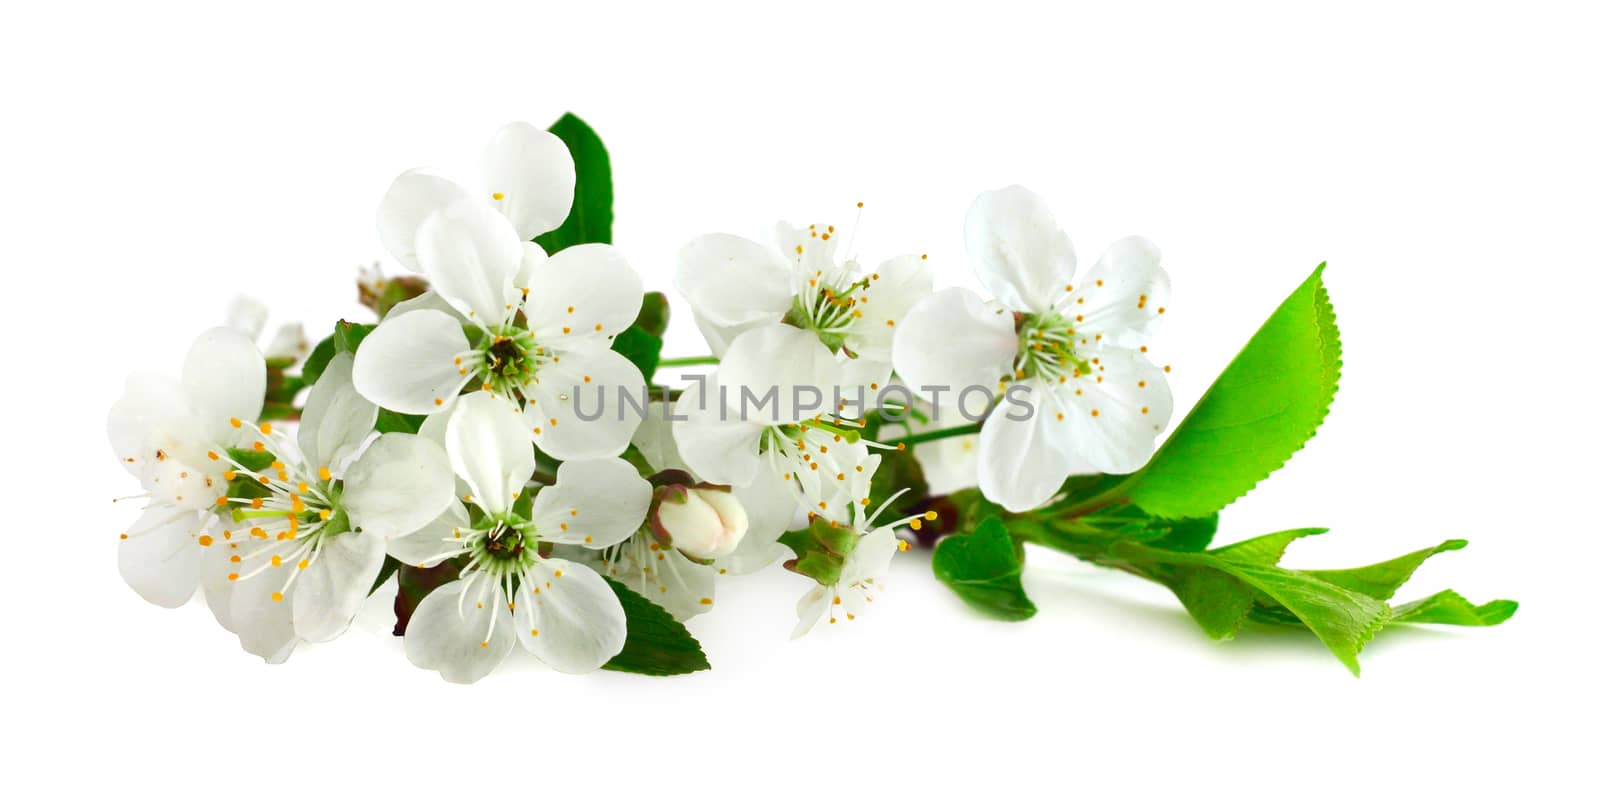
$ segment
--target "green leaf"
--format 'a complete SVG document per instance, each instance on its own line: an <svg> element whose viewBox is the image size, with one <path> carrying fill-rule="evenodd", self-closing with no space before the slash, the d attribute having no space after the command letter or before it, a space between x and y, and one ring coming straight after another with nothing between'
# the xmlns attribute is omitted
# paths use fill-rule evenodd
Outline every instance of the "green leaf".
<svg viewBox="0 0 1600 796"><path fill-rule="evenodd" d="M1031 618L1037 610L1023 589L1020 576L1022 566L1005 525L997 516L983 520L972 533L946 536L934 550L932 563L935 575L971 607L998 619L1017 621Z"/></svg>
<svg viewBox="0 0 1600 796"><path fill-rule="evenodd" d="M1326 533L1328 528L1302 528L1271 533L1222 547L1210 549L1209 554L1240 563L1270 566L1275 565L1280 561L1289 544L1299 539Z"/></svg>
<svg viewBox="0 0 1600 796"><path fill-rule="evenodd" d="M1394 607L1393 623L1422 623L1467 626L1491 626L1500 624L1508 619L1517 611L1519 604L1511 600L1496 600L1476 606L1453 590L1446 590L1424 599Z"/></svg>
<svg viewBox="0 0 1600 796"><path fill-rule="evenodd" d="M267 468L276 460L273 453L265 451L257 451L246 448L228 448L227 452L229 457L243 469L259 472Z"/></svg>
<svg viewBox="0 0 1600 796"><path fill-rule="evenodd" d="M1308 574L1330 583L1380 599L1387 600L1406 582L1420 565L1433 556L1443 552L1458 550L1467 546L1466 540L1447 540L1439 545L1421 550L1387 561L1359 568L1336 570L1307 570Z"/></svg>
<svg viewBox="0 0 1600 796"><path fill-rule="evenodd" d="M356 353L360 344L377 326L370 324L360 324L342 320L336 323L333 336L336 353Z"/></svg>
<svg viewBox="0 0 1600 796"><path fill-rule="evenodd" d="M561 117L549 130L565 143L572 155L576 169L576 185L571 211L561 226L534 239L547 253L552 255L565 248L579 244L612 242L613 205L613 188L609 155L597 134L583 121L570 113Z"/></svg>
<svg viewBox="0 0 1600 796"><path fill-rule="evenodd" d="M399 560L391 556L386 555L380 570L368 592L369 597L385 584L399 569L403 565Z"/></svg>
<svg viewBox="0 0 1600 796"><path fill-rule="evenodd" d="M302 383L306 386L314 385L332 358L337 353L334 335L330 335L317 343L302 365L301 372Z"/></svg>
<svg viewBox="0 0 1600 796"><path fill-rule="evenodd" d="M633 325L657 337L664 337L670 318L670 307L667 297L663 293L655 291L644 294L640 311Z"/></svg>
<svg viewBox="0 0 1600 796"><path fill-rule="evenodd" d="M1239 498L1280 467L1312 437L1326 415L1337 387L1341 364L1341 345L1333 311L1322 281L1323 266L1319 266L1306 281L1279 306L1215 382L1145 467L1126 478L1117 491L1151 514L1168 517L1192 517L1212 514Z"/></svg>
<svg viewBox="0 0 1600 796"><path fill-rule="evenodd" d="M639 369L647 384L651 382L659 364L663 342L661 338L647 332L637 326L631 326L617 335L613 342L612 348L631 362Z"/></svg>
<svg viewBox="0 0 1600 796"><path fill-rule="evenodd" d="M419 431L422 424L426 417L422 415L414 415L404 414L380 408L374 429L381 433L397 432L415 434Z"/></svg>
<svg viewBox="0 0 1600 796"><path fill-rule="evenodd" d="M607 578L607 582L620 600L626 616L627 636L623 649L602 667L609 670L656 676L685 674L710 669L710 665L701 647L684 625L676 620L665 610L617 582Z"/></svg>

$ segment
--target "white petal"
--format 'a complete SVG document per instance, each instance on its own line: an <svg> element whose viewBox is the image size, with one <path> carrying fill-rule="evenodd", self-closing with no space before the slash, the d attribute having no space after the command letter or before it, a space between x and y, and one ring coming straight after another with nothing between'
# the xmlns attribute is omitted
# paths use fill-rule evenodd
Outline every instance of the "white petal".
<svg viewBox="0 0 1600 796"><path fill-rule="evenodd" d="M1109 347L1079 352L1091 358L1092 374L1072 379L1058 391L1066 408L1067 447L1081 463L1089 465L1099 472L1119 474L1131 472L1142 466L1153 454L1156 436L1167 426L1173 409L1172 398L1162 370L1139 353L1125 349Z"/></svg>
<svg viewBox="0 0 1600 796"><path fill-rule="evenodd" d="M532 287L536 274L544 263L548 260L549 256L539 244L526 240L523 244L523 258L513 279L513 286L519 289L526 289Z"/></svg>
<svg viewBox="0 0 1600 796"><path fill-rule="evenodd" d="M423 221L417 232L417 257L422 270L440 296L474 321L489 326L499 325L514 314L518 293L512 282L524 257L523 245L509 221L480 201L468 199L453 204Z"/></svg>
<svg viewBox="0 0 1600 796"><path fill-rule="evenodd" d="M160 445L154 438L176 432L193 423L188 400L180 383L170 378L155 374L134 373L127 378L124 395L112 407L108 415L107 430L113 452L122 466L134 475L142 475L146 461ZM203 429L192 430L192 436L200 437Z"/></svg>
<svg viewBox="0 0 1600 796"><path fill-rule="evenodd" d="M565 143L553 134L523 122L515 122L502 127L491 140L484 154L483 170L489 202L510 220L520 239L525 241L559 227L566 218L573 203L576 177L574 161Z"/></svg>
<svg viewBox="0 0 1600 796"><path fill-rule="evenodd" d="M352 526L386 540L412 532L438 516L455 498L452 468L444 450L428 438L404 433L386 433L374 441L350 467L344 478L343 508L349 513Z"/></svg>
<svg viewBox="0 0 1600 796"><path fill-rule="evenodd" d="M671 421L674 440L683 459L698 476L710 482L735 486L747 485L756 477L759 464L758 454L761 436L766 432L763 424L737 420L730 409L726 409L719 397L722 393L718 379L714 375L702 383L692 383L673 406L675 415L686 419Z"/></svg>
<svg viewBox="0 0 1600 796"><path fill-rule="evenodd" d="M728 234L711 234L694 239L679 252L674 284L689 302L696 315L719 325L735 325L779 321L793 304L790 266L773 250L754 241Z"/></svg>
<svg viewBox="0 0 1600 796"><path fill-rule="evenodd" d="M469 376L460 374L461 366L454 361L468 350L468 341L458 320L445 313L429 310L419 310L396 316L392 314L365 338L355 356L352 375L354 385L362 396L384 408L407 414L432 414L449 406Z"/></svg>
<svg viewBox="0 0 1600 796"><path fill-rule="evenodd" d="M719 365L718 378L728 397L728 402L735 418L773 424L795 422L823 415L831 403L833 386L840 384L840 370L834 355L812 332L787 325L777 324L751 329L734 341ZM775 399L763 406L757 407L769 393Z"/></svg>
<svg viewBox="0 0 1600 796"><path fill-rule="evenodd" d="M979 438L979 486L984 496L1015 513L1037 508L1051 498L1065 481L1073 464L1065 437L1068 418L1063 418L1064 410L1056 401L1051 391L1035 380L1023 382L1033 388L1027 398L1035 408L1029 419L1013 419L1011 415L1023 416L1023 409L1005 401L1001 402L984 422Z"/></svg>
<svg viewBox="0 0 1600 796"><path fill-rule="evenodd" d="M1002 304L1014 311L1045 312L1064 292L1065 286L1071 283L1076 265L1075 254L1071 243L1041 199L1021 185L1006 188L981 194L968 211L965 229L966 248L978 278Z"/></svg>
<svg viewBox="0 0 1600 796"><path fill-rule="evenodd" d="M679 416L670 401L653 403L649 406L633 436L631 442L654 470L691 470L679 453L673 434L674 423L668 416Z"/></svg>
<svg viewBox="0 0 1600 796"><path fill-rule="evenodd" d="M905 255L882 263L868 280L857 307L862 314L853 326L847 345L851 351L863 357L887 361L891 357L893 337L913 307L932 293L933 281L931 271L921 256Z"/></svg>
<svg viewBox="0 0 1600 796"><path fill-rule="evenodd" d="M695 323L707 344L711 354L719 358L724 356L731 342L745 331L778 322L769 317L763 317L757 320L742 324L726 325L713 322L698 312L692 312Z"/></svg>
<svg viewBox="0 0 1600 796"><path fill-rule="evenodd" d="M812 588L803 596L797 604L796 610L798 621L791 635L791 639L797 639L807 634L817 625L831 600L830 596L834 591L819 585Z"/></svg>
<svg viewBox="0 0 1600 796"><path fill-rule="evenodd" d="M340 352L332 358L307 397L297 434L300 451L313 472L342 462L355 452L373 429L378 415L378 407L361 396L356 390L352 381L353 355Z"/></svg>
<svg viewBox="0 0 1600 796"><path fill-rule="evenodd" d="M467 319L445 300L432 290L427 290L417 296L393 305L384 317L385 321L391 320L401 315L423 309L438 311L451 316L456 319L458 323L466 323Z"/></svg>
<svg viewBox="0 0 1600 796"><path fill-rule="evenodd" d="M564 673L579 674L596 670L621 651L626 635L626 619L619 600L600 575L589 568L560 559L552 558L538 563L519 586L515 615L517 635L524 647L553 668Z"/></svg>
<svg viewBox="0 0 1600 796"><path fill-rule="evenodd" d="M791 487L763 461L756 475L747 486L733 488L733 494L745 509L749 524L748 530L733 553L716 559L716 566L732 574L747 574L765 568L787 552L788 548L777 541L779 536L794 526L799 504Z"/></svg>
<svg viewBox="0 0 1600 796"><path fill-rule="evenodd" d="M533 384L524 386L524 395L531 399L524 409L528 424L535 430L535 441L541 450L560 460L596 458L620 455L626 448L641 419L634 406L645 404L645 382L638 368L620 354L604 346L592 344L561 351L559 361L547 364L540 369Z"/></svg>
<svg viewBox="0 0 1600 796"><path fill-rule="evenodd" d="M1092 337L1099 335L1105 344L1132 346L1149 337L1164 314L1170 294L1170 279L1160 264L1160 252L1152 243L1142 237L1127 237L1112 244L1071 295L1082 302L1067 305L1067 314L1081 317L1074 328L1081 335Z"/></svg>
<svg viewBox="0 0 1600 796"><path fill-rule="evenodd" d="M228 574L239 572L239 567L230 560L237 551L231 544L213 544L205 550L203 557L201 583L206 603L214 617L222 627L230 632L237 633L232 614L232 598L235 593L235 583L228 579Z"/></svg>
<svg viewBox="0 0 1600 796"><path fill-rule="evenodd" d="M211 437L215 440L229 434L229 418L238 418L245 422L254 422L259 416L263 404L266 378L265 361L252 340L236 330L226 327L216 327L202 334L191 347L183 367L181 382L191 404L200 415Z"/></svg>
<svg viewBox="0 0 1600 796"><path fill-rule="evenodd" d="M531 509L540 540L564 544L572 544L599 549L620 543L638 531L645 519L652 500L652 488L631 464L618 458L583 461L565 461L557 471L556 483L540 490Z"/></svg>
<svg viewBox="0 0 1600 796"><path fill-rule="evenodd" d="M525 311L536 339L564 340L577 336L592 336L607 339L625 330L638 317L644 291L639 276L614 247L603 244L585 244L567 248L547 259L533 265Z"/></svg>
<svg viewBox="0 0 1600 796"><path fill-rule="evenodd" d="M319 548L316 559L300 572L292 588L292 608L295 631L301 639L316 642L328 641L339 636L347 629L365 601L384 560L385 542L373 532L346 532L326 541Z"/></svg>
<svg viewBox="0 0 1600 796"><path fill-rule="evenodd" d="M469 582L457 581L441 586L425 597L414 613L406 629L404 647L408 659L418 667L437 671L448 682L465 684L477 681L492 671L509 653L514 646L515 624L498 585L489 578L478 578ZM469 584L473 590L463 598L462 592Z"/></svg>
<svg viewBox="0 0 1600 796"><path fill-rule="evenodd" d="M1000 378L1009 372L1017 353L1017 339L1012 313L984 303L972 292L959 288L950 288L933 294L908 312L895 339L893 362L896 371L909 387L939 401L940 411L953 411L961 391L972 385L996 391ZM949 391L935 394L939 387Z"/></svg>
<svg viewBox="0 0 1600 796"><path fill-rule="evenodd" d="M417 232L424 220L434 213L468 197L467 192L457 184L447 179L411 170L399 176L392 184L380 203L377 216L377 226L381 242L396 260L412 271L422 270L417 258L416 242Z"/></svg>
<svg viewBox="0 0 1600 796"><path fill-rule="evenodd" d="M205 547L198 543L206 515L194 510L153 506L144 511L120 543L118 549L118 568L123 578L134 591L151 603L168 608L178 607L189 600L199 583Z"/></svg>
<svg viewBox="0 0 1600 796"><path fill-rule="evenodd" d="M715 575L712 567L692 562L675 550L658 551L648 582L640 593L664 608L681 622L712 609L715 586Z"/></svg>
<svg viewBox="0 0 1600 796"><path fill-rule="evenodd" d="M431 566L440 562L443 554L461 552L463 546L455 537L455 530L470 527L470 516L461 502L453 500L442 513L417 531L396 537L389 542L387 554L410 566Z"/></svg>
<svg viewBox="0 0 1600 796"><path fill-rule="evenodd" d="M303 325L298 322L282 324L262 349L263 355L269 360L286 360L292 363L302 360L310 351L310 343L306 336Z"/></svg>
<svg viewBox="0 0 1600 796"><path fill-rule="evenodd" d="M855 549L850 554L848 579L851 583L877 579L887 572L892 557L899 548L899 543L893 530L888 528L879 528L860 538Z"/></svg>
<svg viewBox="0 0 1600 796"><path fill-rule="evenodd" d="M251 340L258 339L265 327L268 310L265 304L251 297L242 295L234 298L227 310L225 325L238 331Z"/></svg>
<svg viewBox="0 0 1600 796"><path fill-rule="evenodd" d="M238 636L242 648L270 663L281 663L289 657L297 642L290 600L280 592L289 577L276 569L270 569L251 577L232 582L233 593L228 600L232 618L229 626ZM278 599L273 599L274 594L280 595Z"/></svg>
<svg viewBox="0 0 1600 796"><path fill-rule="evenodd" d="M472 500L493 516L501 514L509 509L534 472L535 458L532 437L510 400L486 392L478 392L463 398L449 421L446 432L449 459L456 474L465 480L473 490ZM444 507L442 503L430 517Z"/></svg>

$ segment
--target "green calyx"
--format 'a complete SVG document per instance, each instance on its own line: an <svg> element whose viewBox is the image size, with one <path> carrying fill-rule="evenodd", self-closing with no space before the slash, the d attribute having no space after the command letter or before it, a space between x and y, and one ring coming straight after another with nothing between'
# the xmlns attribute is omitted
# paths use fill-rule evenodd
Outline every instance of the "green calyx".
<svg viewBox="0 0 1600 796"><path fill-rule="evenodd" d="M853 528L819 517L814 517L809 526L803 529L787 532L777 540L795 552L796 558L784 563L785 568L811 578L823 586L833 586L839 582L845 562L857 543L859 537Z"/></svg>
<svg viewBox="0 0 1600 796"><path fill-rule="evenodd" d="M1091 364L1076 353L1073 343L1075 333L1072 322L1064 316L1054 312L1021 316L1018 328L1018 353L1014 369L1018 379L1035 378L1055 380L1069 374L1086 375L1092 372Z"/></svg>

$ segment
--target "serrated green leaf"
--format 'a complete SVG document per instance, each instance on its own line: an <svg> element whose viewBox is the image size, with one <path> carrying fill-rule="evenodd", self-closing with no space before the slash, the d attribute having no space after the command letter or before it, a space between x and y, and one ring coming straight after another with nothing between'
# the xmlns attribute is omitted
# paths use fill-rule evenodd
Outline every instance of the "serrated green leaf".
<svg viewBox="0 0 1600 796"><path fill-rule="evenodd" d="M1466 626L1491 626L1500 624L1508 619L1517 611L1519 604L1511 600L1496 600L1480 605L1475 605L1453 590L1445 590L1424 599L1394 607L1393 623L1421 623Z"/></svg>
<svg viewBox="0 0 1600 796"><path fill-rule="evenodd" d="M1329 529L1323 528L1303 528L1276 532L1256 537L1233 544L1209 550L1209 554L1241 563L1271 566L1278 564L1290 543L1305 537L1324 534Z"/></svg>
<svg viewBox="0 0 1600 796"><path fill-rule="evenodd" d="M402 433L417 434L426 417L422 415L414 415L404 414L380 408L374 429L381 433L397 432Z"/></svg>
<svg viewBox="0 0 1600 796"><path fill-rule="evenodd" d="M1327 413L1336 391L1341 365L1341 347L1335 317L1322 281L1322 265L1275 310L1144 468L1119 483L1117 491L1151 514L1168 517L1193 517L1213 514L1243 495L1285 463L1314 435Z"/></svg>
<svg viewBox="0 0 1600 796"><path fill-rule="evenodd" d="M1216 534L1219 523L1219 514L1212 514L1207 516L1190 518L1182 518L1161 521L1166 531L1164 535L1146 543L1154 547L1185 552L1196 552L1204 550L1210 545Z"/></svg>
<svg viewBox="0 0 1600 796"><path fill-rule="evenodd" d="M576 170L576 183L573 203L570 212L561 226L533 239L551 255L571 246L589 243L612 243L613 193L611 166L608 153L595 131L579 118L569 113L561 117L549 130L566 144L572 155Z"/></svg>
<svg viewBox="0 0 1600 796"><path fill-rule="evenodd" d="M612 344L612 349L633 363L640 371L646 384L650 383L658 367L663 343L662 339L645 331L637 326L631 326L617 335Z"/></svg>
<svg viewBox="0 0 1600 796"><path fill-rule="evenodd" d="M1020 621L1031 617L1038 611L1023 589L1020 576L1022 566L1005 525L997 516L983 520L972 533L947 536L935 547L932 562L935 575L970 606L993 617L1010 621Z"/></svg>
<svg viewBox="0 0 1600 796"><path fill-rule="evenodd" d="M710 665L701 647L684 625L659 606L610 578L605 579L621 603L627 619L627 636L623 649L602 667L609 670L656 676L685 674L710 669Z"/></svg>
<svg viewBox="0 0 1600 796"><path fill-rule="evenodd" d="M1307 570L1306 573L1327 582L1383 600L1391 599L1396 592L1426 560L1439 553L1461 549L1467 546L1467 541L1458 539L1446 541L1436 546L1420 550L1383 562L1359 568L1335 570Z"/></svg>

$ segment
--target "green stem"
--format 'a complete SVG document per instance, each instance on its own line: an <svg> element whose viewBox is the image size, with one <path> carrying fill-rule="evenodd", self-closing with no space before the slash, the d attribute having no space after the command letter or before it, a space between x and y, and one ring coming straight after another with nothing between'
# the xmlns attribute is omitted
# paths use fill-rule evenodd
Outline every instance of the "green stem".
<svg viewBox="0 0 1600 796"><path fill-rule="evenodd" d="M719 363L719 359L715 356L705 355L704 356L669 358L664 358L658 361L658 367L686 367L704 365L714 365Z"/></svg>
<svg viewBox="0 0 1600 796"><path fill-rule="evenodd" d="M913 434L894 441L908 449L918 444L954 437L977 433L981 427L981 422L976 422L965 425Z"/></svg>

